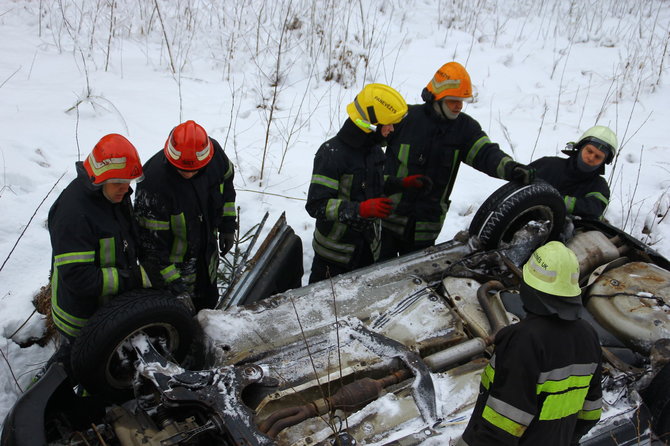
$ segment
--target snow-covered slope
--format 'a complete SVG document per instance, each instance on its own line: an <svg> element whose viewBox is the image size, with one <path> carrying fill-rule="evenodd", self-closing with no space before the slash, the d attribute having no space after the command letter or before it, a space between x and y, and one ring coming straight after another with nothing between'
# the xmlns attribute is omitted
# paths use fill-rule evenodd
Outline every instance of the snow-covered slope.
<svg viewBox="0 0 670 446"><path fill-rule="evenodd" d="M86 155L102 135L114 132L124 134L136 145L144 161L162 147L171 127L189 118L198 121L222 144L235 165L242 232L257 223L267 210L273 220L284 212L305 246L304 266L309 271L313 222L304 209L314 153L323 140L333 135L346 117L344 108L366 82L383 82L397 88L410 103L420 102L420 93L438 67L453 59L468 67L478 98L465 109L503 149L522 162L557 153L593 124L609 125L618 134L622 148L615 164L606 168L613 195L606 218L670 256L668 197L667 127L670 122L668 77L670 29L670 9L664 0L495 1L427 0L336 2L330 0L224 1L199 0L142 2L119 0L113 2L0 0L0 337L0 419L53 351L53 346L20 348L18 344L44 331L43 318L33 314L32 297L49 278L50 244L45 222L49 206L74 175L74 162ZM439 241L447 240L467 226L478 205L503 182L463 166L452 195L452 205Z"/></svg>

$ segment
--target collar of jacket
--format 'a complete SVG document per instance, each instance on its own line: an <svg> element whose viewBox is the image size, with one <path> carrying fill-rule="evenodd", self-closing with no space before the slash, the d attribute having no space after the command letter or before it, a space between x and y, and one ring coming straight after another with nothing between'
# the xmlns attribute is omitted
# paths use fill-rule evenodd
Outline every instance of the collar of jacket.
<svg viewBox="0 0 670 446"><path fill-rule="evenodd" d="M358 149L368 149L377 145L380 145L384 140L380 133L381 129L381 125L378 126L377 131L369 133L365 132L356 125L351 119L347 119L337 134L337 137L343 141L348 146Z"/></svg>
<svg viewBox="0 0 670 446"><path fill-rule="evenodd" d="M604 167L605 163L602 163L598 168L593 171L589 172L584 172L578 168L577 162L578 164L577 156L580 156L579 151L570 155L568 161L569 167L573 177L581 179L585 179L595 177L600 175L604 175L605 171Z"/></svg>
<svg viewBox="0 0 670 446"><path fill-rule="evenodd" d="M433 105L434 101L429 101L431 102L426 102L422 105L422 109L425 114L433 120L441 124L445 125L449 125L459 121L464 113L461 111L456 119L452 120L447 119L447 118L436 111Z"/></svg>

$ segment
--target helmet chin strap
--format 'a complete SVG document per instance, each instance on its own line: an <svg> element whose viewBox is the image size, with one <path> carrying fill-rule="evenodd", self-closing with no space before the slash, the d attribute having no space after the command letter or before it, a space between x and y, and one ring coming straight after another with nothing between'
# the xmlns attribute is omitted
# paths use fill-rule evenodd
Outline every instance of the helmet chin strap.
<svg viewBox="0 0 670 446"><path fill-rule="evenodd" d="M448 120L455 120L460 113L454 113L445 105L443 101L434 101L434 109L440 114L443 119Z"/></svg>

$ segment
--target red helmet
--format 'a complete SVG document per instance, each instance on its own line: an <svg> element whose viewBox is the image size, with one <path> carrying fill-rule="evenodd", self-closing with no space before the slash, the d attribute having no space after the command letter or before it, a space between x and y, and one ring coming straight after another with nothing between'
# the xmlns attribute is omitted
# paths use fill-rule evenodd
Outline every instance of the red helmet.
<svg viewBox="0 0 670 446"><path fill-rule="evenodd" d="M190 171L198 170L206 166L212 158L214 154L214 148L206 132L203 127L191 120L189 120L179 125L172 130L165 144L164 151L165 156L172 165L181 170Z"/></svg>
<svg viewBox="0 0 670 446"><path fill-rule="evenodd" d="M131 142L123 136L118 134L108 134L100 139L83 163L85 169L93 184L100 185L106 183L119 183L130 182L134 180L140 181L144 178L141 162L137 151Z"/></svg>

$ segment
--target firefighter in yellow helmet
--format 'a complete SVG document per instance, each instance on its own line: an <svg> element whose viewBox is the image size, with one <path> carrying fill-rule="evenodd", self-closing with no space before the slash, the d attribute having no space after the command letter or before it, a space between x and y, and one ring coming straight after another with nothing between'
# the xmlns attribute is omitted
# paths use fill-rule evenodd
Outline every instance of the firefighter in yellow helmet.
<svg viewBox="0 0 670 446"><path fill-rule="evenodd" d="M520 322L500 330L495 337L495 348L492 358L482 374L480 392L470 420L461 439L455 444L462 446L516 445L570 446L578 444L580 438L596 424L601 414L601 350L597 334L589 324L581 319L582 306L580 289L578 285L579 265L575 254L561 243L554 240L537 249L523 268L523 281L520 292L527 316Z"/></svg>
<svg viewBox="0 0 670 446"><path fill-rule="evenodd" d="M385 174L390 177L403 177L422 174L432 180L433 185L431 189L404 191L391 197L397 206L391 216L383 221L382 246L381 258L389 258L433 245L441 230L450 204L450 196L461 163L465 163L491 176L529 184L533 179L533 170L516 162L492 142L475 119L462 112L463 104L473 100L472 86L469 74L463 66L456 62L448 62L438 69L422 93L423 104L410 105L407 117L389 138L386 154Z"/></svg>
<svg viewBox="0 0 670 446"><path fill-rule="evenodd" d="M392 204L385 194L405 188L424 188L427 184L422 181L422 177L395 179L385 184L383 176L384 155L381 145L407 113L407 105L400 93L386 85L376 83L367 85L346 108L348 117L336 136L322 144L316 154L305 210L316 220L313 242L314 256L310 278L310 283L373 263L378 258L379 250L380 220L390 215Z"/></svg>
<svg viewBox="0 0 670 446"><path fill-rule="evenodd" d="M549 183L563 195L567 210L569 214L583 218L598 219L602 217L609 202L610 194L610 189L604 177L604 166L611 163L615 156L618 145L616 134L606 126L597 125L587 129L576 143L572 142L568 143L563 153L568 154L569 158L553 157L543 157L532 162L530 166L536 169L537 177Z"/></svg>

